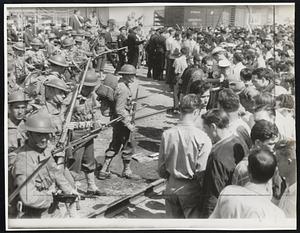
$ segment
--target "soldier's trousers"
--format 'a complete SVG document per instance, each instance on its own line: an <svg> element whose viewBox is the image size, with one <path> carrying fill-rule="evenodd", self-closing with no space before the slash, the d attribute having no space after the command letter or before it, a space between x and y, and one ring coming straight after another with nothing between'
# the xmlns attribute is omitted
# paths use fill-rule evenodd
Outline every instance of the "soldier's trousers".
<svg viewBox="0 0 300 233"><path fill-rule="evenodd" d="M136 69L138 62L139 52L137 51L129 51L127 55L128 55L128 64L130 64L134 66Z"/></svg>
<svg viewBox="0 0 300 233"><path fill-rule="evenodd" d="M134 152L134 150L132 138L130 138L130 130L121 122L117 122L113 127L113 133L112 140L108 148L105 153L106 158L112 158L116 156L119 152L121 155L123 160L131 160L131 158Z"/></svg>
<svg viewBox="0 0 300 233"><path fill-rule="evenodd" d="M166 83L168 84L172 84L172 79L175 75L174 66L173 68L174 59L167 58L166 61L167 61L166 68Z"/></svg>
<svg viewBox="0 0 300 233"><path fill-rule="evenodd" d="M98 72L102 71L103 72L105 67L106 61L106 56L104 55L102 56L100 56L96 61L96 67L95 71Z"/></svg>
<svg viewBox="0 0 300 233"><path fill-rule="evenodd" d="M120 71L121 68L125 63L126 58L124 54L123 53L119 53L118 57L119 56L118 66L117 64L116 70L117 72Z"/></svg>
<svg viewBox="0 0 300 233"><path fill-rule="evenodd" d="M91 140L75 151L73 152L73 156L75 161L73 163L69 168L69 170L76 173L80 173L80 171L87 173L93 172L95 170L96 162L95 164L94 149L94 142L95 141ZM79 138L89 133L89 130L84 129L82 130L74 130L72 134L72 140L78 139Z"/></svg>

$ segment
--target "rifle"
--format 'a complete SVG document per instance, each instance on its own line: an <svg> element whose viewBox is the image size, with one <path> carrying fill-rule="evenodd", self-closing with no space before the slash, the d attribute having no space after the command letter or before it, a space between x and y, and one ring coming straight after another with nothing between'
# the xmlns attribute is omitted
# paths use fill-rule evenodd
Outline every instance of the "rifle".
<svg viewBox="0 0 300 233"><path fill-rule="evenodd" d="M53 150L52 153L53 155L63 151L67 149L72 148L76 146L77 149L87 142L96 137L97 137L99 132L103 130L103 128L105 128L114 123L121 120L123 117L121 116L111 121L106 124L105 124L100 128L95 129L93 130L89 133L77 139L70 142L67 146L63 147L59 147Z"/></svg>
<svg viewBox="0 0 300 233"><path fill-rule="evenodd" d="M66 140L68 132L68 125L71 121L71 119L77 98L78 96L81 92L83 85L87 72L89 65L91 59L88 59L88 60L85 71L84 71L80 84L78 84L76 89L75 89L71 103L66 117L63 126L63 128L61 136L57 145L58 147L62 146L64 147L66 143Z"/></svg>

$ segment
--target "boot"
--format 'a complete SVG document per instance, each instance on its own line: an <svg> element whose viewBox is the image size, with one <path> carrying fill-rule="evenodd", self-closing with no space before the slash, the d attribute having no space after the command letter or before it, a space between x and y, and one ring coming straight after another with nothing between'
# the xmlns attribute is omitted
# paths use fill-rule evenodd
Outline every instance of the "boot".
<svg viewBox="0 0 300 233"><path fill-rule="evenodd" d="M130 168L130 160L123 160L123 164L124 166L122 174L122 177L125 177L127 179L139 180L142 178L139 175L133 174Z"/></svg>
<svg viewBox="0 0 300 233"><path fill-rule="evenodd" d="M109 171L109 167L111 163L112 159L113 158L108 158L106 157L104 162L103 165L102 169L98 172L97 177L98 179L102 180L109 179L111 177L111 173Z"/></svg>
<svg viewBox="0 0 300 233"><path fill-rule="evenodd" d="M91 173L85 173L86 178L88 186L87 189L87 193L85 194L90 195L105 196L106 194L102 192L99 191L95 183L95 179L94 172L89 172Z"/></svg>

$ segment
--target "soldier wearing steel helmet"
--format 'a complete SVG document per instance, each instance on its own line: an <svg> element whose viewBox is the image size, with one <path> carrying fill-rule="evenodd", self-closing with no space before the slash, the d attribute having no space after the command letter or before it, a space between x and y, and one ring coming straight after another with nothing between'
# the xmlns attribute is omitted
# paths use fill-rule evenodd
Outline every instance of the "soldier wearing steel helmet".
<svg viewBox="0 0 300 233"><path fill-rule="evenodd" d="M43 44L41 42L38 38L34 38L30 43L31 47L31 49L25 52L25 61L34 66L34 68L40 70L44 70L47 66L47 61L43 51L41 50L40 49L40 48Z"/></svg>
<svg viewBox="0 0 300 233"><path fill-rule="evenodd" d="M123 167L122 177L129 179L137 179L141 178L137 175L133 174L130 168L130 163L133 152L132 140L130 142L130 133L135 130L135 126L132 123L132 94L129 86L134 80L136 73L135 67L129 64L126 64L121 67L119 74L122 75L118 83L117 89L114 94L114 107L112 115L112 118L116 118L123 115L122 121L116 123L113 127L113 133L112 140L105 154L105 158L102 169L100 170L98 175L98 179L106 179L110 178L111 174L109 168L112 160L116 155L120 153L122 157L123 161L124 169Z"/></svg>
<svg viewBox="0 0 300 233"><path fill-rule="evenodd" d="M49 39L45 42L46 56L48 58L52 56L57 54L59 51L59 49L55 43L56 43L56 41L57 37L55 33L49 33L48 38Z"/></svg>
<svg viewBox="0 0 300 233"><path fill-rule="evenodd" d="M97 100L97 96L95 92L95 88L100 84L100 80L99 76L93 68L87 71L84 83L79 97L76 101L71 120L70 125L67 127L72 130L72 140L75 140L87 134L92 130L100 126L99 117L96 113L96 109L100 107ZM96 166L94 152L94 143L93 139L92 139L72 153L75 160L74 163L69 165L69 169L73 173L75 181L79 178L80 171L83 171L85 175L88 185L87 190L87 194L103 195L96 186L95 181L94 171Z"/></svg>
<svg viewBox="0 0 300 233"><path fill-rule="evenodd" d="M24 91L20 89L11 93L8 97L8 112L9 110L8 119L8 151L11 152L22 146L24 143L26 138L25 133L24 122L26 115L27 105L30 99L28 97L24 92Z"/></svg>
<svg viewBox="0 0 300 233"><path fill-rule="evenodd" d="M67 78L64 74L65 74L66 69L69 65L66 60L63 56L58 54L58 55L51 56L48 60L48 62L50 66L48 70L44 72L41 72L30 75L32 76L27 77L25 84L25 90L27 94L31 97L36 99L37 104L41 104L44 102L44 98L45 92L43 84L45 80L49 79L48 75L49 76L55 76L63 80L68 82L73 80Z"/></svg>
<svg viewBox="0 0 300 233"><path fill-rule="evenodd" d="M21 218L29 218L62 217L59 208L55 209L53 213L49 213L49 209L53 202L53 193L57 192L57 189L66 194L73 194L78 195L77 191L72 186L66 178L61 170L57 168L57 166L52 156L48 146L48 142L52 134L55 130L51 122L50 116L39 112L33 114L27 118L25 125L27 135L27 139L24 145L14 152L9 154L10 167L10 171L16 188L24 183L27 178L33 173L44 160L50 158L38 173L38 175L34 177L26 183L24 188L20 190L18 197L16 198L22 206L22 210L24 214ZM76 206L73 204L72 210Z"/></svg>
<svg viewBox="0 0 300 233"><path fill-rule="evenodd" d="M25 56L24 58L25 50L25 44L22 42L17 42L12 46L14 53L13 57L14 61L12 64L13 64L13 68L14 74L16 78L16 83L21 86L22 86L23 82L27 75L29 75L30 71L34 69L34 67L25 62Z"/></svg>
<svg viewBox="0 0 300 233"><path fill-rule="evenodd" d="M68 63L71 63L73 59L73 55L75 50L74 45L75 44L73 39L68 37L64 39L61 43L61 50L60 54L63 56L64 56Z"/></svg>

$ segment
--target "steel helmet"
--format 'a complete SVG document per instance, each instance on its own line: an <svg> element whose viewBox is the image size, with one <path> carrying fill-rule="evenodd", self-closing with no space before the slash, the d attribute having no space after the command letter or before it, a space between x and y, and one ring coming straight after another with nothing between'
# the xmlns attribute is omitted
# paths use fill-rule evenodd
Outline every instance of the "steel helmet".
<svg viewBox="0 0 300 233"><path fill-rule="evenodd" d="M81 29L78 29L77 32L78 37L79 36L83 36L85 34L85 30Z"/></svg>
<svg viewBox="0 0 300 233"><path fill-rule="evenodd" d="M27 118L25 124L25 128L26 130L31 132L46 133L51 133L55 132L55 129L52 123L50 115L45 113L46 112L36 112L38 113L34 113Z"/></svg>
<svg viewBox="0 0 300 233"><path fill-rule="evenodd" d="M41 46L42 45L41 41L37 38L34 38L30 43L30 45L36 46L34 45L38 46Z"/></svg>
<svg viewBox="0 0 300 233"><path fill-rule="evenodd" d="M74 40L77 42L83 42L84 40L85 39L81 36L77 35Z"/></svg>
<svg viewBox="0 0 300 233"><path fill-rule="evenodd" d="M71 32L71 36L77 36L77 31L76 30L72 30Z"/></svg>
<svg viewBox="0 0 300 233"><path fill-rule="evenodd" d="M68 67L69 65L66 60L65 57L59 54L57 55L52 56L47 60L51 63L59 66L65 67Z"/></svg>
<svg viewBox="0 0 300 233"><path fill-rule="evenodd" d="M49 33L48 38L49 39L53 39L57 38L57 37L55 33Z"/></svg>
<svg viewBox="0 0 300 233"><path fill-rule="evenodd" d="M65 38L62 42L62 46L65 47L71 46L74 45L74 42L72 38Z"/></svg>
<svg viewBox="0 0 300 233"><path fill-rule="evenodd" d="M8 97L8 103L11 104L9 103L20 102L26 102L30 101L30 99L23 90L19 89L21 90L17 90L11 93Z"/></svg>
<svg viewBox="0 0 300 233"><path fill-rule="evenodd" d="M17 50L21 51L25 51L25 44L22 42L19 42L15 43L12 47Z"/></svg>
<svg viewBox="0 0 300 233"><path fill-rule="evenodd" d="M99 74L96 73L94 69L91 69L87 71L86 76L84 82L84 86L95 86L99 84L100 82L100 78Z"/></svg>
<svg viewBox="0 0 300 233"><path fill-rule="evenodd" d="M54 75L49 75L45 81L44 84L45 86L52 87L62 90L66 92L69 92L69 88L65 82L61 79L57 77Z"/></svg>
<svg viewBox="0 0 300 233"><path fill-rule="evenodd" d="M126 65L123 65L118 73L119 74L123 75L122 74L132 75L136 75L136 70L134 66L129 64L124 64Z"/></svg>

